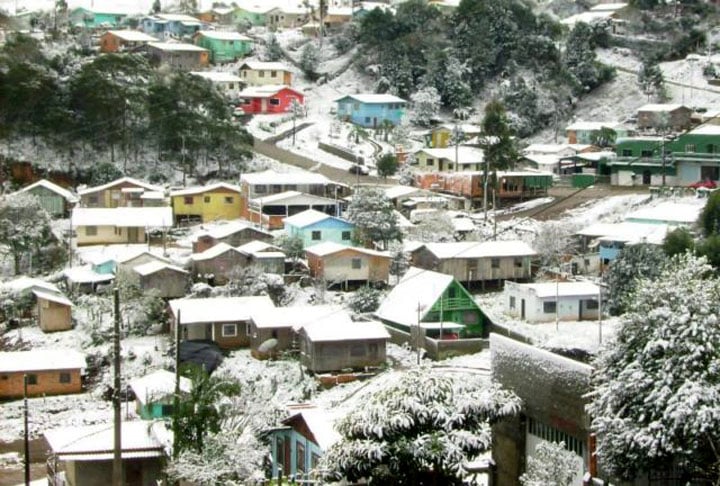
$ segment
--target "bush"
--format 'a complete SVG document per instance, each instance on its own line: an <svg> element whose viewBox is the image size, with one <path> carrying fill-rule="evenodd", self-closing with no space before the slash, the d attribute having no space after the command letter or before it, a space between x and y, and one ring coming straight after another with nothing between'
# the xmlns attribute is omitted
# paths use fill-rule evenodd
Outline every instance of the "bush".
<svg viewBox="0 0 720 486"><path fill-rule="evenodd" d="M361 287L349 298L349 306L353 312L358 314L374 312L379 308L380 302L384 294L381 290L370 287Z"/></svg>

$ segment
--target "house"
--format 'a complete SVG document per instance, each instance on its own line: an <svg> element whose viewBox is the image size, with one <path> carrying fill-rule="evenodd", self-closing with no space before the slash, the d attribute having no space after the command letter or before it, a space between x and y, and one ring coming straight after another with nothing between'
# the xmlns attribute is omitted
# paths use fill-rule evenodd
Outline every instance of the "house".
<svg viewBox="0 0 720 486"><path fill-rule="evenodd" d="M292 29L301 26L310 20L310 8L299 5L289 4L273 8L265 13L266 23L267 27L271 29Z"/></svg>
<svg viewBox="0 0 720 486"><path fill-rule="evenodd" d="M190 71L205 67L209 64L209 51L201 47L192 44L180 43L174 43L152 42L147 44L147 51L151 63L155 65L167 65L173 68Z"/></svg>
<svg viewBox="0 0 720 486"><path fill-rule="evenodd" d="M63 270L62 274L68 287L72 293L95 293L100 288L107 285L115 279L114 274L100 274L93 271L91 265L83 265L79 266L74 266Z"/></svg>
<svg viewBox="0 0 720 486"><path fill-rule="evenodd" d="M26 193L35 196L39 199L40 204L48 213L51 217L66 217L69 213L71 209L78 201L78 197L70 191L55 184L47 180L42 179L19 190L17 193Z"/></svg>
<svg viewBox="0 0 720 486"><path fill-rule="evenodd" d="M68 20L71 25L76 26L93 29L98 28L118 27L123 24L128 16L128 12L124 11L116 11L111 9L105 10L90 8L79 7L70 11L68 15Z"/></svg>
<svg viewBox="0 0 720 486"><path fill-rule="evenodd" d="M615 134L615 137L625 137L629 135L629 130L620 123L613 122L578 121L571 124L566 127L566 135L568 139L568 144L587 144L589 145L596 144L598 136L602 133L603 129L610 130Z"/></svg>
<svg viewBox="0 0 720 486"><path fill-rule="evenodd" d="M351 21L353 17L353 7L335 7L331 6L327 11L326 15L322 19L327 30L335 31Z"/></svg>
<svg viewBox="0 0 720 486"><path fill-rule="evenodd" d="M192 272L194 277L205 279L213 285L223 285L229 281L235 272L249 265L247 255L226 243L220 243L199 253L194 253L191 257Z"/></svg>
<svg viewBox="0 0 720 486"><path fill-rule="evenodd" d="M292 477L304 481L322 480L322 473L319 469L320 460L325 451L332 445L342 438L333 426L338 414L335 410L326 410L305 404L288 406L290 416L281 422L283 426L273 429L269 435L271 446L271 478L278 480L279 485L284 478Z"/></svg>
<svg viewBox="0 0 720 486"><path fill-rule="evenodd" d="M226 72L208 71L193 71L190 74L200 77L209 81L221 93L227 98L231 100L236 100L244 84L241 78L231 73Z"/></svg>
<svg viewBox="0 0 720 486"><path fill-rule="evenodd" d="M155 253L148 251L146 247L145 248L127 252L118 255L114 258L115 264L115 272L118 274L124 272L130 272L134 267L152 262L170 264L170 260Z"/></svg>
<svg viewBox="0 0 720 486"><path fill-rule="evenodd" d="M291 112L294 101L300 105L304 105L304 94L297 90L284 85L263 85L248 87L241 91L238 95L241 103L237 106L246 114L267 114L286 113Z"/></svg>
<svg viewBox="0 0 720 486"><path fill-rule="evenodd" d="M509 315L530 322L550 322L556 319L574 321L598 319L600 304L600 287L590 282L551 282L520 284L506 281L503 298L505 305L505 312Z"/></svg>
<svg viewBox="0 0 720 486"><path fill-rule="evenodd" d="M505 241L430 243L424 244L411 252L411 261L414 266L454 276L458 281L470 283L495 281L500 282L507 280L525 280L530 279L532 274L531 264L532 258L538 254L525 242L518 240Z"/></svg>
<svg viewBox="0 0 720 486"><path fill-rule="evenodd" d="M661 245L668 231L668 226L663 224L655 224L626 222L617 223L597 223L582 229L576 233L581 239L581 247L589 249L597 247L596 253L599 259L600 269L615 259L621 250L627 245L642 243Z"/></svg>
<svg viewBox="0 0 720 486"><path fill-rule="evenodd" d="M240 0L233 3L238 6L233 11L233 24L237 25L262 26L266 25L268 12L269 12L276 7L273 3L268 4L260 0Z"/></svg>
<svg viewBox="0 0 720 486"><path fill-rule="evenodd" d="M0 352L0 398L15 398L24 396L24 376L27 376L27 396L57 395L77 393L82 392L82 385L81 376L86 368L85 355L74 350L56 349L35 349L27 351Z"/></svg>
<svg viewBox="0 0 720 486"><path fill-rule="evenodd" d="M597 153L598 147L588 144L532 144L522 150L522 162L524 166L528 168L555 174L571 174L576 172L578 167L582 167L585 165L576 156L579 154L588 154Z"/></svg>
<svg viewBox="0 0 720 486"><path fill-rule="evenodd" d="M71 227L77 232L76 245L124 243L145 243L147 239L147 229L166 229L172 227L172 209L168 207L126 207L104 208L86 208L82 207L73 209L71 220Z"/></svg>
<svg viewBox="0 0 720 486"><path fill-rule="evenodd" d="M482 202L485 183L484 172L469 171L467 172L423 172L415 175L415 186L421 188L445 194L467 198L471 206ZM499 172L495 174L499 183L494 197L501 200L508 199L521 199L546 195L548 188L552 186L553 178L552 173L530 170L523 171Z"/></svg>
<svg viewBox="0 0 720 486"><path fill-rule="evenodd" d="M92 208L137 207L145 206L143 195L149 193L160 193L164 192L163 188L129 177L124 177L99 186L89 187L78 191L78 195L80 199L80 206Z"/></svg>
<svg viewBox="0 0 720 486"><path fill-rule="evenodd" d="M333 182L322 174L310 172L279 172L271 170L242 174L240 181L244 203L243 216L248 220L247 201L288 191L298 191L302 193L318 196L339 198L344 196L347 186Z"/></svg>
<svg viewBox="0 0 720 486"><path fill-rule="evenodd" d="M202 28L202 22L197 18L188 15L180 14L158 14L145 17L140 21L140 27L143 32L152 35L156 35L164 39L175 38L191 37Z"/></svg>
<svg viewBox="0 0 720 486"><path fill-rule="evenodd" d="M161 369L141 377L130 380L128 384L135 396L137 414L143 419L148 420L166 418L172 417L173 411L173 404L176 386L176 373ZM181 376L179 385L182 393L189 394L192 387L192 381L185 377Z"/></svg>
<svg viewBox="0 0 720 486"><path fill-rule="evenodd" d="M189 272L176 266L162 262L150 262L133 267L135 278L141 292L155 291L158 296L162 298L178 298L186 295L190 283Z"/></svg>
<svg viewBox="0 0 720 486"><path fill-rule="evenodd" d="M480 171L484 169L484 153L482 149L464 146L446 148L422 149L414 153L418 169L422 171Z"/></svg>
<svg viewBox="0 0 720 486"><path fill-rule="evenodd" d="M387 283L392 256L388 253L364 248L352 247L333 242L325 242L305 248L311 277L324 280L329 284L343 284L346 288L349 284L370 283Z"/></svg>
<svg viewBox="0 0 720 486"><path fill-rule="evenodd" d="M237 247L246 243L257 240L270 242L273 238L273 234L255 227L251 223L244 221L230 221L228 222L220 221L215 225L204 229L195 236L193 240L193 253L200 253L220 243L225 243L230 246Z"/></svg>
<svg viewBox="0 0 720 486"><path fill-rule="evenodd" d="M673 229L680 227L690 228L698 222L705 205L703 200L702 204L673 202L663 202L654 206L647 206L632 212L625 216L624 221L632 223L641 223L648 224L665 225L669 226Z"/></svg>
<svg viewBox="0 0 720 486"><path fill-rule="evenodd" d="M280 62L245 61L239 68L240 77L247 86L279 85L292 86L292 71L284 64Z"/></svg>
<svg viewBox="0 0 720 486"><path fill-rule="evenodd" d="M179 223L200 222L206 223L212 221L223 219L235 219L239 217L241 212L241 192L239 187L228 183L220 182L215 184L172 191L170 195L175 221Z"/></svg>
<svg viewBox="0 0 720 486"><path fill-rule="evenodd" d="M214 23L225 25L232 25L235 23L233 13L235 9L231 7L215 7L197 14L197 18L202 22L207 24Z"/></svg>
<svg viewBox="0 0 720 486"><path fill-rule="evenodd" d="M426 336L438 339L477 337L485 336L488 332L486 318L471 295L456 279L449 275L415 267L411 267L383 301L374 315L387 325L405 332L409 332L420 327Z"/></svg>
<svg viewBox="0 0 720 486"><path fill-rule="evenodd" d="M210 61L215 64L226 62L233 62L242 57L249 55L253 48L253 40L246 36L236 32L216 31L199 31L195 36L195 44L210 51Z"/></svg>
<svg viewBox="0 0 720 486"><path fill-rule="evenodd" d="M283 220L287 217L309 209L336 215L340 213L341 203L340 201L314 195L302 193L298 191L288 191L255 199L249 200L247 219L271 230L283 228Z"/></svg>
<svg viewBox="0 0 720 486"><path fill-rule="evenodd" d="M293 349L299 349L298 332L304 325L312 323L326 317L346 312L339 307L328 305L297 305L289 307L270 307L251 312L250 335L250 347L252 355L259 359L276 356L285 351Z"/></svg>
<svg viewBox="0 0 720 486"><path fill-rule="evenodd" d="M286 256L280 247L261 241L252 241L237 247L237 250L245 255L247 259L247 265L257 268L264 273L268 273L283 274L285 269L285 262Z"/></svg>
<svg viewBox="0 0 720 486"><path fill-rule="evenodd" d="M469 140L482 134L482 129L480 126L471 124L441 124L433 128L425 134L426 140L426 144L428 148L447 148L453 146L456 139L461 144Z"/></svg>
<svg viewBox="0 0 720 486"><path fill-rule="evenodd" d="M284 227L287 234L292 237L298 237L302 239L304 247L323 242L332 242L352 245L352 237L355 225L349 221L312 209L310 209L288 217L283 220Z"/></svg>
<svg viewBox="0 0 720 486"><path fill-rule="evenodd" d="M320 373L337 372L348 369L361 369L374 368L384 365L386 357L386 342L390 339L390 335L382 323L374 321L361 321L353 322L347 313L337 313L317 320L311 323L303 325L299 331L300 354L302 364L312 373Z"/></svg>
<svg viewBox="0 0 720 486"><path fill-rule="evenodd" d="M158 42L157 38L135 30L109 30L100 37L100 51L104 53L112 53L128 51L133 51L151 42Z"/></svg>
<svg viewBox="0 0 720 486"><path fill-rule="evenodd" d="M637 109L637 125L638 129L643 129L659 131L667 130L671 130L675 132L680 132L690 127L691 119L692 109L680 104L646 104Z"/></svg>
<svg viewBox="0 0 720 486"><path fill-rule="evenodd" d="M170 326L171 334L175 333L175 326L180 322L181 339L186 340L211 340L216 342L221 349L236 349L242 347L247 347L250 343L250 326L252 313L265 308L274 307L273 303L268 296L247 296L245 297L230 297L183 299L170 300L169 305L171 313Z"/></svg>
<svg viewBox="0 0 720 486"><path fill-rule="evenodd" d="M64 484L76 486L100 486L113 484L114 430L113 423L102 423L97 425L64 427L45 431L44 435L50 449L47 464L47 475L48 484L57 485ZM121 455L124 483L129 484L147 486L156 484L164 478L165 456L165 447L158 437L164 437L167 433L163 422L123 421L121 425ZM157 429L164 431L161 436Z"/></svg>
<svg viewBox="0 0 720 486"><path fill-rule="evenodd" d="M405 114L405 109L406 101L398 97L387 94L357 94L353 95L347 95L334 100L337 105L337 115L341 120L365 127L375 128L383 126L384 122L388 122L393 125L398 125Z"/></svg>
<svg viewBox="0 0 720 486"><path fill-rule="evenodd" d="M37 289L32 291L36 298L37 304L37 319L40 329L46 332L68 330L72 328L72 318L71 314L73 305L71 301L61 293Z"/></svg>

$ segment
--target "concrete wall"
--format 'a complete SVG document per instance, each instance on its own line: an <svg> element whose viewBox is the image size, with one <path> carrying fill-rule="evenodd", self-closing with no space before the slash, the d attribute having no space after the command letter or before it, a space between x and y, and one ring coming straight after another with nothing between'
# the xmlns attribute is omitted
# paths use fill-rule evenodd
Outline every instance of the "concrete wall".
<svg viewBox="0 0 720 486"><path fill-rule="evenodd" d="M28 375L35 375L37 384L28 384L28 395L34 396L45 395L60 395L65 394L78 393L82 391L82 385L80 371L79 369L69 369L67 370L35 371L28 372ZM23 397L24 376L24 372L0 372L0 398ZM60 373L66 373L70 375L70 383L60 383Z"/></svg>

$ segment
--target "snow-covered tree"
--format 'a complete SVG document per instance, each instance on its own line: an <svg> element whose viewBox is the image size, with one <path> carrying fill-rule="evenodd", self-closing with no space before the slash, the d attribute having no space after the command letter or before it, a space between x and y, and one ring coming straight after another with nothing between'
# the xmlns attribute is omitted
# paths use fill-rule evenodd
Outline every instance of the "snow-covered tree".
<svg viewBox="0 0 720 486"><path fill-rule="evenodd" d="M605 277L608 287L608 312L613 315L618 315L624 313L632 302L639 279L653 279L659 276L663 268L666 258L661 248L655 245L647 244L638 244L634 245L626 245L611 263Z"/></svg>
<svg viewBox="0 0 720 486"><path fill-rule="evenodd" d="M718 320L720 313L720 283L705 259L685 254L674 257L666 269L654 280L643 279L639 284L628 312L622 321L614 341L602 351L595 363L594 392L589 411L593 418L592 425L598 436L598 455L604 467L617 478L628 479L653 470L679 469L683 484L697 484L692 478L703 478L702 484L718 484L720 477L720 328Z"/></svg>
<svg viewBox="0 0 720 486"><path fill-rule="evenodd" d="M43 252L49 250L54 241L50 227L50 217L41 205L38 197L25 193L20 193L10 197L6 197L0 200L0 252L8 254L12 257L14 272L17 276L21 271L21 265L24 258L30 258L30 266L37 270L39 265L39 258Z"/></svg>
<svg viewBox="0 0 720 486"><path fill-rule="evenodd" d="M466 461L489 449L491 445L491 424L519 413L521 401L512 393L478 378L442 375L426 366L405 372L372 396L337 424L337 429L342 438L327 451L322 461L322 467L332 479L347 478L350 482L365 478L372 483L414 486L424 484L458 485L462 483L463 465Z"/></svg>
<svg viewBox="0 0 720 486"><path fill-rule="evenodd" d="M441 98L437 89L431 86L419 90L411 96L411 117L413 122L421 126L429 126L432 120L437 117L441 107Z"/></svg>
<svg viewBox="0 0 720 486"><path fill-rule="evenodd" d="M387 197L382 189L371 187L361 187L354 193L352 201L348 207L348 220L356 225L355 237L359 242L366 243L376 242L387 248L388 242L395 240L402 241L402 236L392 203Z"/></svg>
<svg viewBox="0 0 720 486"><path fill-rule="evenodd" d="M308 79L313 81L317 79L318 75L318 69L320 57L319 56L319 49L313 42L309 42L303 47L299 64L303 73Z"/></svg>
<svg viewBox="0 0 720 486"><path fill-rule="evenodd" d="M399 184L409 186L413 186L415 179L415 173L412 167L412 163L415 156L409 153L404 163L401 164L398 170L398 174L399 178L398 180Z"/></svg>
<svg viewBox="0 0 720 486"><path fill-rule="evenodd" d="M641 89L647 96L648 101L664 102L667 98L667 94L665 88L665 80L662 72L657 64L646 60L643 62L642 67L638 74L638 83Z"/></svg>
<svg viewBox="0 0 720 486"><path fill-rule="evenodd" d="M360 288L355 292L351 296L348 303L349 306L352 311L359 314L373 312L377 310L384 293L383 291L369 286L365 286Z"/></svg>
<svg viewBox="0 0 720 486"><path fill-rule="evenodd" d="M703 230L705 235L708 236L720 233L720 191L713 191L709 196L707 201L699 217L699 223Z"/></svg>
<svg viewBox="0 0 720 486"><path fill-rule="evenodd" d="M562 261L564 256L574 253L575 248L573 236L574 228L566 224L555 222L546 222L540 226L531 245L537 252L540 257L542 267L551 270L556 270L558 265Z"/></svg>
<svg viewBox="0 0 720 486"><path fill-rule="evenodd" d="M563 63L575 82L577 93L590 91L609 79L614 75L614 70L597 61L595 32L591 26L583 22L578 22L573 28L567 37Z"/></svg>
<svg viewBox="0 0 720 486"><path fill-rule="evenodd" d="M394 175L398 169L398 164L397 157L392 153L387 152L383 154L377 159L376 164L378 175L384 178Z"/></svg>
<svg viewBox="0 0 720 486"><path fill-rule="evenodd" d="M450 242L455 241L455 228L451 220L451 215L444 211L437 211L416 216L414 220L415 226L407 230L411 236L411 239L423 242Z"/></svg>
<svg viewBox="0 0 720 486"><path fill-rule="evenodd" d="M265 45L265 51L264 60L270 62L274 62L282 60L283 56L282 49L275 35L271 33L267 37Z"/></svg>
<svg viewBox="0 0 720 486"><path fill-rule="evenodd" d="M521 486L572 486L574 477L581 463L581 458L572 452L567 450L563 442L559 443L554 443L542 441L535 447L535 456L528 458L526 471L520 478Z"/></svg>

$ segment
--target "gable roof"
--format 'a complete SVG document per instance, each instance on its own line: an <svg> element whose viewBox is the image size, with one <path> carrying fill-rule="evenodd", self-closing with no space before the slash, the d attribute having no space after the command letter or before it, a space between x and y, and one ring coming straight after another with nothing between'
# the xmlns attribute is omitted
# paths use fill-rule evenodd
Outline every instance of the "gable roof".
<svg viewBox="0 0 720 486"><path fill-rule="evenodd" d="M41 187L46 189L57 194L65 199L70 203L74 203L78 201L78 197L70 191L64 188L45 179L44 178L17 191L18 193L30 191L38 187Z"/></svg>
<svg viewBox="0 0 720 486"><path fill-rule="evenodd" d="M151 42L147 45L152 47L161 51L172 52L178 52L176 51L185 52L210 52L206 49L193 44L183 43L159 42Z"/></svg>
<svg viewBox="0 0 720 486"><path fill-rule="evenodd" d="M417 325L418 317L421 321L455 278L450 275L422 269L415 267L411 267L400 281L385 298L376 312L378 318L408 326Z"/></svg>
<svg viewBox="0 0 720 486"><path fill-rule="evenodd" d="M129 177L123 177L99 186L91 187L77 191L80 196L97 192L102 191L123 183L127 183L150 191L163 192L163 187L157 186Z"/></svg>
<svg viewBox="0 0 720 486"><path fill-rule="evenodd" d="M61 460L66 459L76 461L94 461L109 460L113 459L114 441L114 429L112 423L86 426L76 426L53 429L44 432L45 437L54 454ZM121 454L122 459L161 457L165 454L162 443L152 434L152 428L156 426L154 422L148 421L121 422L122 449Z"/></svg>
<svg viewBox="0 0 720 486"><path fill-rule="evenodd" d="M32 290L38 289L58 293L60 292L57 286L49 282L39 279L25 276L21 276L10 281L0 282L0 290L11 292L22 292L29 289Z"/></svg>
<svg viewBox="0 0 720 486"><path fill-rule="evenodd" d="M142 276L146 276L167 269L180 273L184 274L188 274L188 272L180 267L163 262L159 261L152 261L144 264L138 265L132 268L137 273Z"/></svg>
<svg viewBox="0 0 720 486"><path fill-rule="evenodd" d="M238 97L247 98L269 98L279 93L280 91L287 90L291 91L299 95L304 96L304 94L300 91L287 85L264 85L260 86L251 86L247 87L238 93Z"/></svg>
<svg viewBox="0 0 720 486"><path fill-rule="evenodd" d="M234 74L228 72L214 71L194 71L189 73L191 74L206 79L212 82L218 83L220 82L237 83L242 82L242 78Z"/></svg>
<svg viewBox="0 0 720 486"><path fill-rule="evenodd" d="M53 302L70 307L73 306L72 302L66 297L63 294L35 289L31 292L39 299L47 300Z"/></svg>
<svg viewBox="0 0 720 486"><path fill-rule="evenodd" d="M599 292L599 286L590 282L540 282L539 283L517 284L513 285L522 288L527 288L534 292L538 298L556 297L591 296L598 296Z"/></svg>
<svg viewBox="0 0 720 486"><path fill-rule="evenodd" d="M282 253L282 249L277 246L263 241L257 240L253 240L237 247L236 249L240 252L247 254L255 254L257 253L268 252L268 250L273 253Z"/></svg>
<svg viewBox="0 0 720 486"><path fill-rule="evenodd" d="M353 322L347 313L338 313L303 325L302 330L309 340L315 342L332 342L353 341L373 339L390 339L390 334L382 323L375 321L363 321Z"/></svg>
<svg viewBox="0 0 720 486"><path fill-rule="evenodd" d="M131 42L154 42L158 41L158 39L143 32L138 31L134 30L109 30L107 33L126 41Z"/></svg>
<svg viewBox="0 0 720 486"><path fill-rule="evenodd" d="M384 257L389 259L392 256L387 252L373 250L365 248L349 246L330 241L320 243L306 248L305 251L311 254L322 257L343 251L349 250L358 253L364 254L370 256Z"/></svg>
<svg viewBox="0 0 720 486"><path fill-rule="evenodd" d="M405 104L407 101L394 95L386 94L350 94L335 99L332 101L338 102L347 98L350 98L364 104L374 104L397 103Z"/></svg>
<svg viewBox="0 0 720 486"><path fill-rule="evenodd" d="M230 251L242 254L237 248L233 247L226 243L222 242L209 248L202 252L198 253L193 253L190 258L194 261L204 261L212 259L217 257L225 253Z"/></svg>
<svg viewBox="0 0 720 486"><path fill-rule="evenodd" d="M34 349L29 351L0 352L0 372L13 372L82 369L86 368L85 354L69 349Z"/></svg>
<svg viewBox="0 0 720 486"><path fill-rule="evenodd" d="M328 204L337 205L338 201L328 198L304 193L297 191L286 191L281 193L275 194L255 199L252 201L260 205L285 204Z"/></svg>
<svg viewBox="0 0 720 486"><path fill-rule="evenodd" d="M691 225L698 221L701 212L703 211L704 205L669 202L665 202L653 207L645 207L626 215L625 220L629 222L642 222L651 221L659 223Z"/></svg>
<svg viewBox="0 0 720 486"><path fill-rule="evenodd" d="M309 209L283 219L284 224L289 224L298 228L303 228L328 219L334 219L350 225L353 224L343 219L313 209Z"/></svg>
<svg viewBox="0 0 720 486"><path fill-rule="evenodd" d="M235 192L240 193L241 191L240 187L235 185L223 182L212 184L212 185L192 187L173 191L169 192L171 197L182 196L196 195L214 191L218 189L226 189Z"/></svg>
<svg viewBox="0 0 720 486"><path fill-rule="evenodd" d="M341 307L333 305L298 305L287 307L275 307L259 309L251 311L251 317L257 328L292 328L297 330L306 325L322 319L327 316L333 315L340 312L345 312Z"/></svg>
<svg viewBox="0 0 720 486"><path fill-rule="evenodd" d="M261 233L268 235L272 235L269 232L254 226L249 222L245 221L231 221L220 224L216 224L196 234L194 240L195 241L204 236L209 236L214 239L221 239L242 231L249 229Z"/></svg>
<svg viewBox="0 0 720 486"><path fill-rule="evenodd" d="M142 403L148 403L149 399L160 399L173 394L175 390L176 381L176 377L175 373L162 369L160 369L141 377L130 380L129 385L132 389L138 401ZM180 390L187 393L191 391L192 381L188 378L180 376Z"/></svg>
<svg viewBox="0 0 720 486"><path fill-rule="evenodd" d="M646 104L637 109L638 112L646 111L653 112L667 112L674 111L680 108L684 108L689 110L689 108L681 104Z"/></svg>
<svg viewBox="0 0 720 486"><path fill-rule="evenodd" d="M484 160L484 151L481 149L465 146L459 146L457 149L457 164L463 164L482 163ZM447 160L451 162L455 162L456 154L456 150L453 146L446 148L427 148L419 150L415 153L425 153L435 158Z"/></svg>
<svg viewBox="0 0 720 486"><path fill-rule="evenodd" d="M127 207L105 208L88 208L82 207L73 209L71 220L72 227L87 226L141 227L173 227L173 222L172 207Z"/></svg>
<svg viewBox="0 0 720 486"><path fill-rule="evenodd" d="M429 243L422 245L439 259L468 258L484 258L520 256L533 256L538 253L526 243L519 240L507 240L503 241L467 242Z"/></svg>
<svg viewBox="0 0 720 486"><path fill-rule="evenodd" d="M286 419L282 421L283 424L289 425L298 420L304 422L307 429L317 445L324 451L340 440L341 436L335 429L332 414L325 410L316 407L300 408L298 411Z"/></svg>
<svg viewBox="0 0 720 486"><path fill-rule="evenodd" d="M169 304L172 314L176 317L179 310L181 313L181 325L245 321L250 320L252 311L275 306L268 296L245 296L243 297L225 297L192 299L186 298L171 300Z"/></svg>
<svg viewBox="0 0 720 486"><path fill-rule="evenodd" d="M241 175L241 181L251 185L262 184L278 184L283 185L294 184L298 185L305 184L316 184L325 185L333 182L322 174L302 171L294 172L279 172L271 170L249 173Z"/></svg>
<svg viewBox="0 0 720 486"><path fill-rule="evenodd" d="M238 41L245 41L252 42L251 38L241 34L237 32L221 31L212 31L202 30L197 33L198 36L202 36L211 39L219 40Z"/></svg>
<svg viewBox="0 0 720 486"><path fill-rule="evenodd" d="M240 70L246 69L257 70L267 70L284 71L291 72L290 68L284 64L280 62L272 62L250 61L246 61L240 66Z"/></svg>

